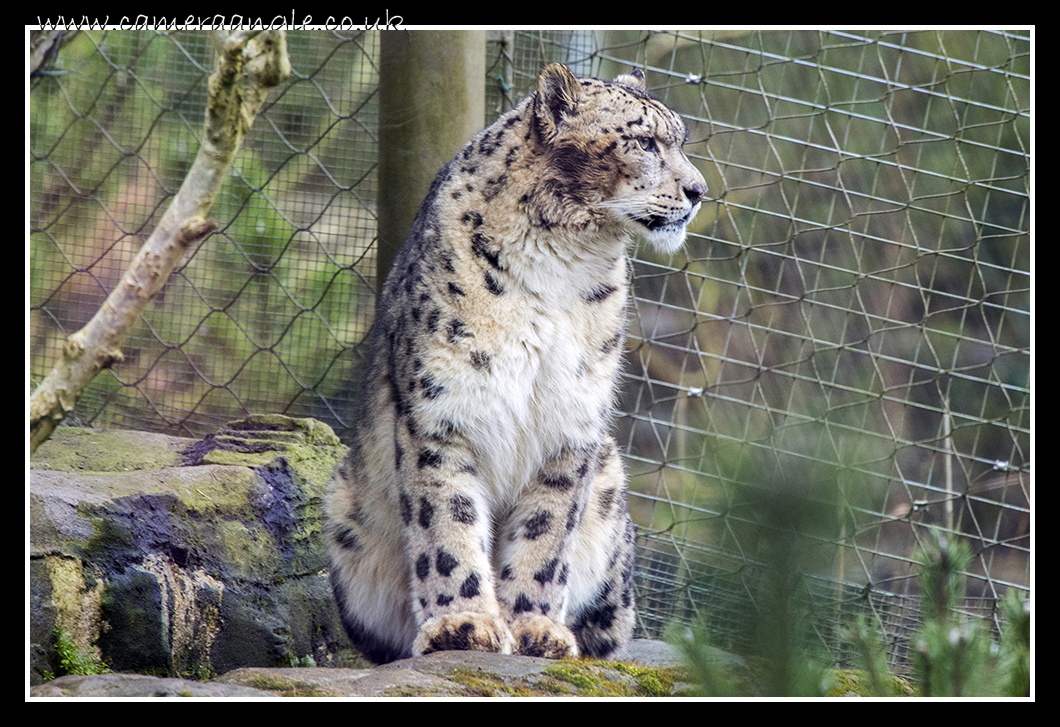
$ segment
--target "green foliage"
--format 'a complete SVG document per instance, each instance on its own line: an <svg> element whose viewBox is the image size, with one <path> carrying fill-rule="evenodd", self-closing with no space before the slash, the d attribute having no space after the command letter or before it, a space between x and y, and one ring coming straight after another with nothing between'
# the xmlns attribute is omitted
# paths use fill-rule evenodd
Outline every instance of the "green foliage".
<svg viewBox="0 0 1060 727"><path fill-rule="evenodd" d="M699 623L686 631L674 624L667 633L667 640L679 647L691 673L690 679L694 686L684 695L688 696L721 697L749 696L754 692L738 683L731 669L727 668L719 659L714 649L710 645L709 631Z"/></svg>
<svg viewBox="0 0 1060 727"><path fill-rule="evenodd" d="M920 555L922 569L919 578L923 601L924 621L911 642L911 651L918 696L931 697L957 697L980 696L1024 697L1030 694L1029 654L1030 634L1029 605L1016 589L1009 590L999 603L1003 624L1000 642L995 643L988 631L979 623L962 616L957 609L958 600L965 591L965 579L963 575L972 557L966 543L949 535L930 530L929 539ZM877 637L862 618L847 634L847 639L861 656L869 682L869 695L891 696L887 666Z"/></svg>
<svg viewBox="0 0 1060 727"><path fill-rule="evenodd" d="M826 569L833 559L832 547L824 544L836 542L842 525L837 505L845 496L836 470L823 464L800 461L775 453L762 456L751 454L741 457L726 475L734 492L729 510L730 527L741 530L739 540L750 548L749 560L759 565L745 576L751 593L746 628L749 661L747 678L733 677L710 648L708 631L700 626L670 639L682 649L694 673L695 692L703 696L825 696L831 688L834 680L815 632L815 616L805 574Z"/></svg>
<svg viewBox="0 0 1060 727"><path fill-rule="evenodd" d="M863 688L859 693L863 696L898 696L891 687L891 677L885 654L879 643L876 633L870 628L867 621L863 615L859 615L854 626L847 630L846 639L861 657L863 668L860 681Z"/></svg>
<svg viewBox="0 0 1060 727"><path fill-rule="evenodd" d="M825 658L806 636L806 609L794 595L801 576L792 557L775 552L768 569L775 572L763 580L759 601L763 607L756 616L757 655L748 660L746 674L718 656L722 653L712 648L707 630L702 624L686 630L672 626L667 638L681 649L691 673L695 696L840 696L852 692L862 696L983 697L1026 697L1030 695L1030 611L1021 593L1011 589L999 603L1004 626L997 644L981 624L961 615L957 609L958 600L965 591L964 573L972 557L965 542L933 531L921 555L922 565L920 579L924 608L924 622L911 642L915 692L905 680L891 673L877 634L863 617L844 632L845 639L861 657L861 670L837 672L826 667Z"/></svg>
<svg viewBox="0 0 1060 727"><path fill-rule="evenodd" d="M914 642L914 668L922 696L1029 696L1029 611L1024 611L1019 594L1009 591L1001 609L1008 620L1000 642L1005 645L1005 660L999 659L1001 649L979 624L962 617L957 610L957 600L965 591L963 574L972 558L967 543L948 535L932 532L930 540L923 553L920 581L925 607L925 620Z"/></svg>
<svg viewBox="0 0 1060 727"><path fill-rule="evenodd" d="M1030 604L1017 590L1012 589L1001 599L1000 608L1006 626L1001 635L998 659L999 683L1003 694L1014 697L1030 697Z"/></svg>
<svg viewBox="0 0 1060 727"><path fill-rule="evenodd" d="M55 650L59 663L58 675L85 675L110 673L110 669L101 660L85 654L71 641L65 631L59 627L54 630L55 640Z"/></svg>

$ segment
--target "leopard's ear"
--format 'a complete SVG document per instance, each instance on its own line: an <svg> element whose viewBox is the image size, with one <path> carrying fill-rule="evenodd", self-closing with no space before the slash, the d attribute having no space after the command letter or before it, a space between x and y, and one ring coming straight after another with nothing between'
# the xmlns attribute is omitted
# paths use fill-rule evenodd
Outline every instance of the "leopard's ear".
<svg viewBox="0 0 1060 727"><path fill-rule="evenodd" d="M573 114L577 106L581 90L577 77L565 65L554 63L547 66L541 73L538 80L538 90L535 102L535 117L538 131L543 141L550 142L558 132L563 123L564 116Z"/></svg>
<svg viewBox="0 0 1060 727"><path fill-rule="evenodd" d="M642 70L635 69L628 74L621 74L614 79L615 83L631 87L642 91L646 91L646 85L645 76Z"/></svg>

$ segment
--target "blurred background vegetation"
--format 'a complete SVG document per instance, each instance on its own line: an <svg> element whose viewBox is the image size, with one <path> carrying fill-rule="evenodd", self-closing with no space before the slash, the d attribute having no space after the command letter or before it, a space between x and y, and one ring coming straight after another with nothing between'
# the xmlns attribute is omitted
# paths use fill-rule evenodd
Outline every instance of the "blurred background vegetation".
<svg viewBox="0 0 1060 727"><path fill-rule="evenodd" d="M970 547L957 610L998 632L1004 594L1030 590L1030 297L1030 32L1029 31L490 31L486 52L487 123L528 93L545 63L561 60L579 74L610 78L635 66L646 71L650 91L684 115L691 135L686 150L711 188L684 250L670 257L640 246L634 260L635 292L618 437L627 450L633 516L641 531L640 633L658 637L669 623L705 623L714 644L745 651L757 643L745 615L762 610L763 529L805 531L811 536L798 554L816 642L836 660L851 658L840 632L860 617L881 634L888 663L897 670L912 668L907 647L923 616L916 573L930 526ZM349 398L375 298L378 33L288 32L292 79L270 96L214 208L219 231L190 252L124 347L125 363L100 375L78 405L73 423L202 435L228 420L259 411L317 417L342 433L353 419ZM31 381L41 379L60 353L63 340L94 313L159 219L197 151L212 50L203 32L81 31L30 82L29 352ZM785 521L763 521L761 505L791 497Z"/></svg>

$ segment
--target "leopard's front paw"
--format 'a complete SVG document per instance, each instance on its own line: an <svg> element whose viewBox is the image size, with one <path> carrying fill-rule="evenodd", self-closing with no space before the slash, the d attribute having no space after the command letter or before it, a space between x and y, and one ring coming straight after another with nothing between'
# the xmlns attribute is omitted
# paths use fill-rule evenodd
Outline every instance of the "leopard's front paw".
<svg viewBox="0 0 1060 727"><path fill-rule="evenodd" d="M413 654L417 656L437 651L458 650L484 651L511 655L515 646L515 642L508 627L501 618L473 612L460 612L436 617L427 620L420 629L413 644Z"/></svg>
<svg viewBox="0 0 1060 727"><path fill-rule="evenodd" d="M578 656L578 649L575 636L567 627L554 621L544 615L526 615L516 618L511 624L511 630L514 635L518 653L522 655L558 659Z"/></svg>

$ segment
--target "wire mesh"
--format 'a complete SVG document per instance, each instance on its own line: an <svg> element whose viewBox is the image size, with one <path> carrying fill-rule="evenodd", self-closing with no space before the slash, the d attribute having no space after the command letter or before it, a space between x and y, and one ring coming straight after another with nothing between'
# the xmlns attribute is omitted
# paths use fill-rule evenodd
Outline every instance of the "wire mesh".
<svg viewBox="0 0 1060 727"><path fill-rule="evenodd" d="M125 363L99 376L75 410L79 422L201 434L248 412L274 411L338 421L329 401L349 377L351 347L364 337L374 303L375 277L376 33L344 34L290 33L291 80L271 95L210 214L219 221L219 233L189 252L123 348ZM198 150L205 100L205 85L213 64L206 33L83 32L62 51L63 66L34 82L31 94L31 376L41 377L58 355L64 337L88 321L156 224Z"/></svg>
<svg viewBox="0 0 1060 727"><path fill-rule="evenodd" d="M1030 591L1030 515L1030 38L1027 32L962 30L899 32L577 30L491 33L487 51L487 110L497 115L528 92L544 63L563 61L580 74L610 77L633 66L645 69L651 92L684 115L691 134L686 150L711 188L684 250L671 257L640 247L633 263L635 293L619 431L630 473L631 509L642 535L638 572L641 633L657 637L668 623L705 619L721 643L741 646L762 573L763 524L781 531L794 524L810 535L801 555L822 642L840 654L836 626L868 612L885 636L898 666L920 613L915 573L927 526L967 539L974 552L963 610L998 627L997 600L1010 588ZM377 34L289 33L294 75L265 108L214 211L220 231L190 253L125 348L125 364L100 376L75 411L80 423L199 433L252 411L319 417L341 432L353 414L348 405L358 350L373 304ZM196 151L210 55L203 37L190 33L83 32L30 88L30 227L31 377L42 377L67 336L92 314L158 219ZM763 521L780 508L784 526Z"/></svg>

